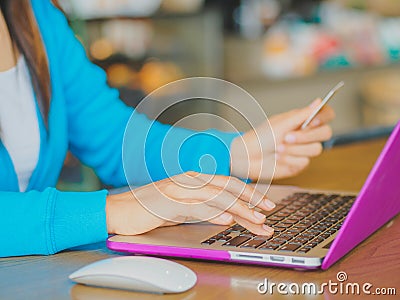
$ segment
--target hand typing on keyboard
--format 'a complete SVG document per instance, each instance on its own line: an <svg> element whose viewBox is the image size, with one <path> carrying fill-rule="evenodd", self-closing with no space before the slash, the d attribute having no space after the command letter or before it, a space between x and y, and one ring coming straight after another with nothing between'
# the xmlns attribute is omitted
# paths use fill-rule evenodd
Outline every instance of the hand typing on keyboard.
<svg viewBox="0 0 400 300"><path fill-rule="evenodd" d="M237 178L226 176L210 175L193 172L188 172L143 186L126 193L118 194L115 199L112 194L107 197L106 211L108 232L118 234L131 235L143 233L162 226L168 226L180 223L190 223L200 221L208 221L215 224L228 225L236 222L256 235L271 236L274 230L265 223L266 215L250 208L256 207L266 212L271 210L276 206L261 193Z"/></svg>

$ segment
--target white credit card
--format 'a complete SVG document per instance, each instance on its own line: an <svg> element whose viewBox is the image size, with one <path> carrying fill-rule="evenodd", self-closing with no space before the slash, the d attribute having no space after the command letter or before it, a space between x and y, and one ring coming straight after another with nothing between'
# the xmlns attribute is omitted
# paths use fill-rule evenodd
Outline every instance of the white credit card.
<svg viewBox="0 0 400 300"><path fill-rule="evenodd" d="M326 96L325 96L320 104L307 119L303 124L302 123L301 129L305 129L310 123L314 118L320 111L328 102L333 96L336 92L338 90L345 85L343 81L340 81L337 85L330 90Z"/></svg>

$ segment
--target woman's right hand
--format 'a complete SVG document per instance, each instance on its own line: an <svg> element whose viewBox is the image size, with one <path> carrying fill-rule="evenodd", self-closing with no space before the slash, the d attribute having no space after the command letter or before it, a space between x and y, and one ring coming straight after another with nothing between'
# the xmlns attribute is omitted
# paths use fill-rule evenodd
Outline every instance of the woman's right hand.
<svg viewBox="0 0 400 300"><path fill-rule="evenodd" d="M235 177L205 174L193 172L188 172L146 185L125 193L107 196L106 203L107 228L109 233L128 235L134 235L143 233L159 227L198 221L208 221L215 224L230 225L235 221L255 234L268 236L273 234L273 229L263 224L266 216L252 208L257 207L265 211L273 210L275 204L269 200L260 192Z"/></svg>

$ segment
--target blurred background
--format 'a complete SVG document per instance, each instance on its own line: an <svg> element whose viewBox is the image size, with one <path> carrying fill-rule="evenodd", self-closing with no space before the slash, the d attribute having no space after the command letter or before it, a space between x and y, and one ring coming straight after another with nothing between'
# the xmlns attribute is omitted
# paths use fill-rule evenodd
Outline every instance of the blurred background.
<svg viewBox="0 0 400 300"><path fill-rule="evenodd" d="M344 135L379 126L392 126L400 117L400 0L394 0L168 0L61 0L61 4L75 33L85 47L91 60L107 72L110 85L119 89L121 97L128 105L136 106L146 94L171 81L194 76L209 76L228 80L245 89L260 103L267 115L271 115L308 104L315 98L324 96L331 87L342 80L346 83L331 103L338 116L332 124L335 135ZM186 115L197 112L217 113L223 118L232 118L232 112L216 103L208 101L197 101L180 105L162 115L160 121L171 124ZM96 181L84 180L85 173L74 173L75 166L74 159L70 159L63 173L65 180L59 186L74 189L74 182L80 185L83 181L88 189L96 188ZM210 124L191 124L191 128L222 127L210 120ZM247 130L247 124L239 122L238 130Z"/></svg>

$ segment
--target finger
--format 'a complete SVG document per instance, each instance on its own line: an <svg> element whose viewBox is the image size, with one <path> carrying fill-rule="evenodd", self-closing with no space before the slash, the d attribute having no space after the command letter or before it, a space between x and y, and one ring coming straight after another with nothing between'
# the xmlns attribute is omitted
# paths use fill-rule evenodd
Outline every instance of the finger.
<svg viewBox="0 0 400 300"><path fill-rule="evenodd" d="M326 105L315 117L311 122L308 127L311 128L317 127L328 123L334 119L335 117L335 113L333 109L333 108L328 105Z"/></svg>
<svg viewBox="0 0 400 300"><path fill-rule="evenodd" d="M304 144L309 143L320 142L328 140L332 137L332 130L330 126L328 125L325 125L314 128L310 128L306 130L299 130L287 133L285 137L285 142L289 144Z"/></svg>
<svg viewBox="0 0 400 300"><path fill-rule="evenodd" d="M322 152L323 148L321 143L309 143L311 144L306 144L294 145L284 144L278 145L276 149L277 153L286 155L304 157L314 157L320 155Z"/></svg>
<svg viewBox="0 0 400 300"><path fill-rule="evenodd" d="M233 215L234 219L238 217L244 220L246 220L250 223L255 224L262 224L265 222L266 216L260 212L256 210L250 209L247 204L246 204L241 201L237 201L237 202L227 209L227 212Z"/></svg>
<svg viewBox="0 0 400 300"><path fill-rule="evenodd" d="M243 201L254 207L256 206L264 210L270 211L270 210L274 209L276 205L272 201L268 200L264 194L260 192L252 186L249 185L237 178L229 176L211 175L204 174L200 174L198 178L213 185L217 186L231 193L238 198ZM212 176L210 181L210 176Z"/></svg>
<svg viewBox="0 0 400 300"><path fill-rule="evenodd" d="M192 209L185 218L185 223L190 223L194 221L208 221L214 224L223 225L230 225L235 221L231 213L225 212L218 208L202 203L198 203L193 205Z"/></svg>
<svg viewBox="0 0 400 300"><path fill-rule="evenodd" d="M310 161L311 160L307 157L299 157L287 155L282 155L278 154L277 157L277 163L280 167L284 168L292 174L297 174L303 170L309 165Z"/></svg>
<svg viewBox="0 0 400 300"><path fill-rule="evenodd" d="M230 213L224 212L216 217L209 220L209 222L214 224L221 225L230 225L234 222L234 218L233 217Z"/></svg>
<svg viewBox="0 0 400 300"><path fill-rule="evenodd" d="M272 236L274 231L272 230L274 229L264 224L254 224L248 221L237 216L234 216L235 221L253 233L257 235Z"/></svg>
<svg viewBox="0 0 400 300"><path fill-rule="evenodd" d="M297 109L295 109L279 115L279 118L281 118L286 121L284 122L280 122L279 131L286 132L294 130L299 128L304 122L313 112L318 105L320 104L321 100L322 99L315 99L312 104L303 108Z"/></svg>
<svg viewBox="0 0 400 300"><path fill-rule="evenodd" d="M223 188L222 188L209 184L202 187L194 189L178 187L173 188L168 190L168 198L172 199L170 206L174 208L180 215L208 220L215 217L222 211L226 211L256 224L263 223L265 219L265 215L255 211L251 210L245 202L239 201L238 197L232 194Z"/></svg>
<svg viewBox="0 0 400 300"><path fill-rule="evenodd" d="M204 214L205 213L208 215L216 209L219 210L219 213L213 215L212 219L219 214L221 210L224 210L224 213L227 213L235 218L239 217L240 218L247 221L248 223L255 224L262 224L265 222L266 216L258 211L250 209L247 205L240 201L238 201L226 209L226 204L222 204L221 194L216 201L210 202L200 204L191 215L193 216L200 217L205 221ZM210 207L203 207L204 204ZM206 219L210 221L210 218Z"/></svg>

